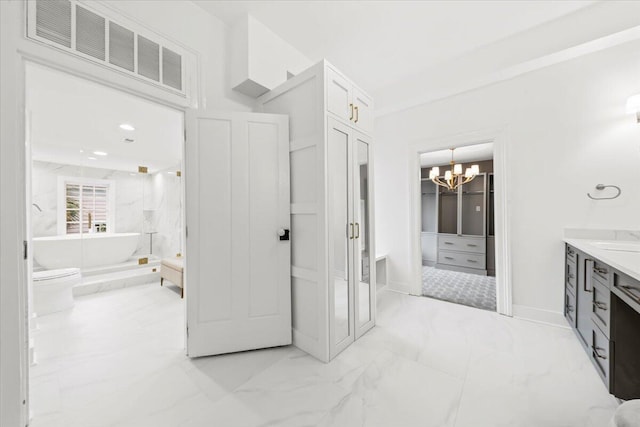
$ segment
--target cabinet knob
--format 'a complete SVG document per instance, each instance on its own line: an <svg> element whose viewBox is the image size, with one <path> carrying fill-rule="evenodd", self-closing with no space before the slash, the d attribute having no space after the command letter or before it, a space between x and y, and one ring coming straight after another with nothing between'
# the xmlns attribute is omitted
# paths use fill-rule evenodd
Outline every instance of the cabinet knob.
<svg viewBox="0 0 640 427"><path fill-rule="evenodd" d="M595 308L603 310L608 310L607 304L599 301L593 301L592 303L594 307Z"/></svg>

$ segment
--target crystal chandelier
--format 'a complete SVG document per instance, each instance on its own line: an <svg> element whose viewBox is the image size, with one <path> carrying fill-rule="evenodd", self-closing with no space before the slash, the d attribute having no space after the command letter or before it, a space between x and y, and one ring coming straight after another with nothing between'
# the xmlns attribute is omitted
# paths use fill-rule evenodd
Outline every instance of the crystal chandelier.
<svg viewBox="0 0 640 427"><path fill-rule="evenodd" d="M429 179L438 185L447 188L452 191L455 190L462 185L467 183L474 179L479 173L479 165L473 165L465 170L464 176L462 172L462 164L455 164L453 157L455 148L451 148L451 162L450 160L451 169L446 171L444 175L444 182L440 177L439 167L433 167L429 173Z"/></svg>

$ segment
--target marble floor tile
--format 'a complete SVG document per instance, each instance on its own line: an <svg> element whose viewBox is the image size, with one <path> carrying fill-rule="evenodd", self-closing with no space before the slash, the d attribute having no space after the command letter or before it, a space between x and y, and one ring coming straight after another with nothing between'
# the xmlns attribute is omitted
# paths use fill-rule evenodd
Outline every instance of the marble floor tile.
<svg viewBox="0 0 640 427"><path fill-rule="evenodd" d="M502 316L495 313L439 301L386 291L379 292L377 326L326 365L292 346L192 359L184 355L184 301L173 291L156 283L77 298L75 309L40 318L34 336L38 364L30 369L32 427L273 427L334 426L401 427L424 426L478 427L521 426L526 427L605 426L618 403L609 395L572 331Z"/></svg>

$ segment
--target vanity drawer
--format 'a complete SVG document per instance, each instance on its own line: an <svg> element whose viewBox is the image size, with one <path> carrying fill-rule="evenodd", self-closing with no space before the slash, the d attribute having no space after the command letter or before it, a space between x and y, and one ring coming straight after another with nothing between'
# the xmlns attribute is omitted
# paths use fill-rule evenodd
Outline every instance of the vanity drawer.
<svg viewBox="0 0 640 427"><path fill-rule="evenodd" d="M577 280L577 269L576 264L571 262L566 262L566 287L574 293L574 295L576 294Z"/></svg>
<svg viewBox="0 0 640 427"><path fill-rule="evenodd" d="M593 263L592 274L592 278L601 282L605 286L609 287L611 282L611 268L605 264L604 264L597 260L594 260Z"/></svg>
<svg viewBox="0 0 640 427"><path fill-rule="evenodd" d="M448 265L464 267L484 270L486 267L486 258L484 254L463 253L440 250L438 253L438 263Z"/></svg>
<svg viewBox="0 0 640 427"><path fill-rule="evenodd" d="M592 330L592 336L590 352L591 352L591 358L599 375L600 375L608 389L610 388L610 379L609 375L610 371L610 342L601 330L594 324Z"/></svg>
<svg viewBox="0 0 640 427"><path fill-rule="evenodd" d="M577 257L577 252L575 249L568 245L566 245L566 259L574 262L575 263L576 263Z"/></svg>
<svg viewBox="0 0 640 427"><path fill-rule="evenodd" d="M565 297L564 312L565 317L571 326L575 328L576 326L576 297L571 291L567 289L565 293Z"/></svg>
<svg viewBox="0 0 640 427"><path fill-rule="evenodd" d="M440 250L463 251L484 254L486 253L486 242L484 238L470 237L450 235L438 235L438 247Z"/></svg>
<svg viewBox="0 0 640 427"><path fill-rule="evenodd" d="M593 322L598 326L608 339L610 336L610 330L611 296L610 290L605 286L601 284L598 280L593 280L592 297L592 313L591 317Z"/></svg>

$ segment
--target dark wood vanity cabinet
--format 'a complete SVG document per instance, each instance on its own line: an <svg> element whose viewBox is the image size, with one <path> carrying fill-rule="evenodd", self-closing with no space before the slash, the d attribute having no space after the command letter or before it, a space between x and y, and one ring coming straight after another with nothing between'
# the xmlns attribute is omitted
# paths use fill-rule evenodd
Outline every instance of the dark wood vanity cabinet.
<svg viewBox="0 0 640 427"><path fill-rule="evenodd" d="M640 282L581 251L566 244L565 269L565 301L564 314L590 358L596 370L611 393L622 399L640 399Z"/></svg>

